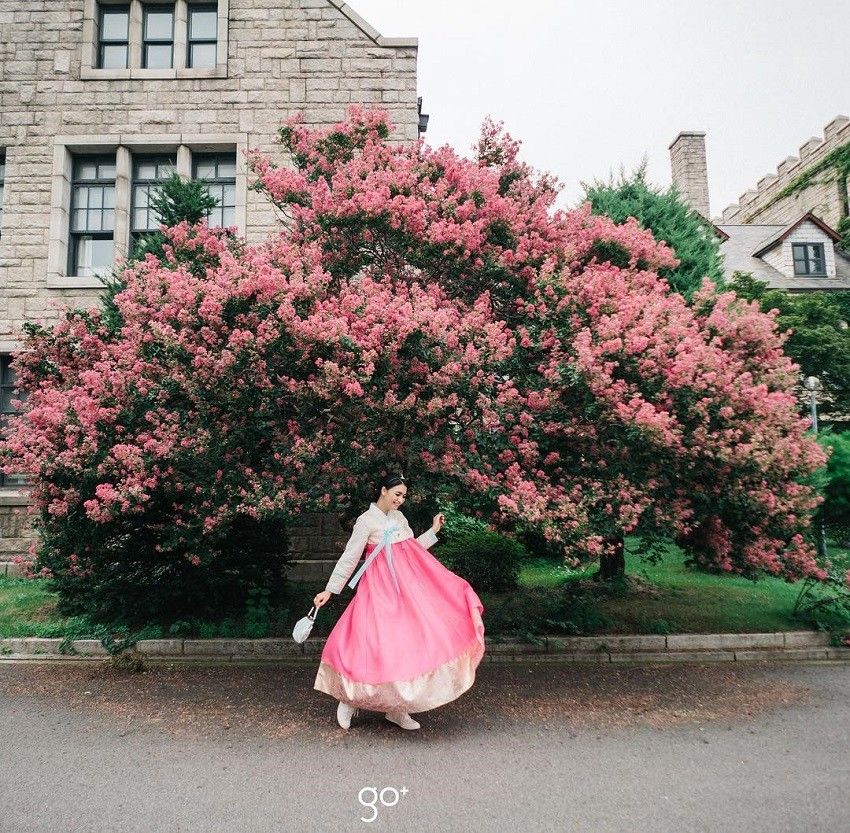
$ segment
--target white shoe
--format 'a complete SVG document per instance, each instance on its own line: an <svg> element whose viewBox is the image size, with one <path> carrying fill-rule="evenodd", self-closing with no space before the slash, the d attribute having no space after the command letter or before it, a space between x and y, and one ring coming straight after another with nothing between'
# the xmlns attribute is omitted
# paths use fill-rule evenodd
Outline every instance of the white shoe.
<svg viewBox="0 0 850 833"><path fill-rule="evenodd" d="M387 720L394 723L407 730L414 730L420 728L420 724L411 718L409 714L405 713L386 713L385 716Z"/></svg>
<svg viewBox="0 0 850 833"><path fill-rule="evenodd" d="M341 701L340 700L337 710L337 720L340 726L344 729L349 729L352 717L358 713L360 710Z"/></svg>

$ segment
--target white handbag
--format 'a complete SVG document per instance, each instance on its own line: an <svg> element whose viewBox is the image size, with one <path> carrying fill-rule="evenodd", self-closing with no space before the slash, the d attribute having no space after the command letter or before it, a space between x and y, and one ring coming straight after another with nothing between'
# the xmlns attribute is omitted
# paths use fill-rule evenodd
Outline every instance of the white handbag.
<svg viewBox="0 0 850 833"><path fill-rule="evenodd" d="M310 611L307 616L303 617L295 624L292 635L295 642L300 644L306 641L310 634L319 608L311 607Z"/></svg>

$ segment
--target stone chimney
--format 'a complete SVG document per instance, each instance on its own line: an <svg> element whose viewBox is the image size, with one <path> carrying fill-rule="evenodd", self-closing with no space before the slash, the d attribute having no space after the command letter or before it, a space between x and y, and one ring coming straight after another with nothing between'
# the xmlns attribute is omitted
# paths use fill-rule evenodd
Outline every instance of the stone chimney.
<svg viewBox="0 0 850 833"><path fill-rule="evenodd" d="M693 131L682 131L669 146L672 172L672 180L685 200L706 219L710 220L705 139L705 132Z"/></svg>

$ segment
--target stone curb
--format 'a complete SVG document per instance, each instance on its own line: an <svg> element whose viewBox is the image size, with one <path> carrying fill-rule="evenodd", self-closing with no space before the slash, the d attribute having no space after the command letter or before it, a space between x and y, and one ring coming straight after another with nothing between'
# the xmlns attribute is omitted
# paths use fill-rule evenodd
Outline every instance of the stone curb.
<svg viewBox="0 0 850 833"><path fill-rule="evenodd" d="M733 634L611 635L585 637L559 636L541 637L540 645L494 637L487 641L484 657L485 662L554 662L625 663L704 662L778 660L850 660L850 648L829 646L829 634L823 632L800 631L788 632ZM151 664L173 663L190 664L207 662L259 663L278 662L315 663L322 651L326 639L314 638L300 645L288 638L244 639L169 639L139 640L135 649ZM73 640L74 653L59 654L61 639L31 638L0 639L0 660L105 661L109 655L98 640Z"/></svg>

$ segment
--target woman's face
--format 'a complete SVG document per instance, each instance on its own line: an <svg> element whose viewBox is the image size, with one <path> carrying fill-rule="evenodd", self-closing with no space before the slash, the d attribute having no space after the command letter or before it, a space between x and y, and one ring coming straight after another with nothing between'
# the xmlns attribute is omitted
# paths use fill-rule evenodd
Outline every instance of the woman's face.
<svg viewBox="0 0 850 833"><path fill-rule="evenodd" d="M404 501L407 490L407 486L400 484L389 489L382 487L382 494L391 507L392 508L398 509Z"/></svg>

